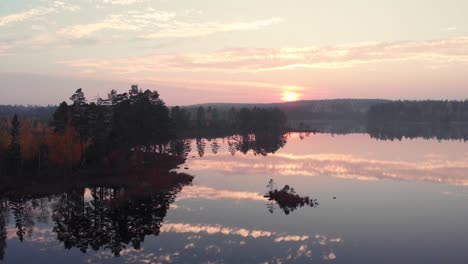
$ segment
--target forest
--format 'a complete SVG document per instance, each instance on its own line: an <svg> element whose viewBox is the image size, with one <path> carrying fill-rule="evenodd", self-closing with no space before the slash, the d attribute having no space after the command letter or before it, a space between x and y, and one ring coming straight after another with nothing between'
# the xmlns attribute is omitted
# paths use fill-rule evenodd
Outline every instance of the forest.
<svg viewBox="0 0 468 264"><path fill-rule="evenodd" d="M425 101L398 101L388 102L371 106L367 114L368 121L373 122L391 122L434 123L445 124L461 122L468 122L468 100L462 101L443 101L427 100Z"/></svg>
<svg viewBox="0 0 468 264"><path fill-rule="evenodd" d="M282 136L286 131L287 119L285 114L277 108L253 108L231 109L225 112L199 106L194 114L183 108L176 106L169 108L160 97L157 91L141 90L134 84L127 93L118 93L114 90L110 91L107 97L96 102L88 102L82 89L78 89L70 98L70 104L64 101L56 108L49 120L41 114L35 115L21 113L0 117L0 175L16 175L29 174L40 175L43 171L69 172L78 169L117 168L147 163L166 155L185 159L189 149L187 138L197 138L197 147L201 156L204 151L206 138L242 135L235 145L236 150L245 151L252 149L261 155L275 150L284 144ZM274 146L270 146L272 134L274 138Z"/></svg>

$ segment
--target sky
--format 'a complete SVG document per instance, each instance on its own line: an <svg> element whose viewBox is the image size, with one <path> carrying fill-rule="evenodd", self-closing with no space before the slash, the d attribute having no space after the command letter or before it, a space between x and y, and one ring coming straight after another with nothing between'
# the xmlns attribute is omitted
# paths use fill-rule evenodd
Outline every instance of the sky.
<svg viewBox="0 0 468 264"><path fill-rule="evenodd" d="M464 0L329 0L325 1L307 0L79 0L62 1L43 0L0 0L0 104L55 104L68 98L77 88L83 88L89 101L106 96L110 88L124 93L133 83L144 89L157 90L169 105L182 105L213 102L241 102L258 103L335 98L434 99L468 99L468 1Z"/></svg>

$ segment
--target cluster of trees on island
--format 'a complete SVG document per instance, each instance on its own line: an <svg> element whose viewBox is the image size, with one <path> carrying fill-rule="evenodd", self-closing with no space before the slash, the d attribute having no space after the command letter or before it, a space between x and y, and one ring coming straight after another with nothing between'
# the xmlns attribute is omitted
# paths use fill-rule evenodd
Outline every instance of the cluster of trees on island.
<svg viewBox="0 0 468 264"><path fill-rule="evenodd" d="M70 169L105 165L111 168L128 160L142 163L149 154L163 155L168 154L184 157L189 152L187 138L197 138L197 148L204 148L205 138L231 136L236 134L245 135L236 142L236 149L243 152L253 149L258 153L265 154L284 145L284 138L280 136L275 141L276 146L260 146L254 142L260 142L270 140L272 135L278 136L286 132L287 119L284 113L276 108L253 108L231 109L225 112L210 108L198 107L195 112L176 106L169 109L156 91L142 90L134 84L127 93L117 93L114 89L109 93L107 99L100 99L96 102L88 102L82 89L78 89L70 98L71 103L63 102L57 107L50 122L46 123L38 118L21 119L16 113L13 117L0 117L0 174L17 174L26 170L39 172L46 167Z"/></svg>
<svg viewBox="0 0 468 264"><path fill-rule="evenodd" d="M263 196L269 200L267 207L270 213L274 213L275 205L278 205L281 210L287 215L301 207L308 206L314 208L320 206L316 199L311 198L308 196L301 196L296 193L294 189L288 185L286 185L281 189L276 189L276 184L273 179L270 179L267 186L268 192Z"/></svg>

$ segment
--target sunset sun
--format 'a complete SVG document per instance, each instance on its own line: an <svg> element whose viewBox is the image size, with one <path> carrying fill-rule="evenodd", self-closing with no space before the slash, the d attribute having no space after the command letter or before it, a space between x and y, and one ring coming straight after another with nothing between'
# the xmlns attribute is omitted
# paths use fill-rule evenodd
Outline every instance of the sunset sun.
<svg viewBox="0 0 468 264"><path fill-rule="evenodd" d="M300 94L296 92L290 91L284 91L286 92L282 93L282 100L286 102L291 102L296 101L300 98Z"/></svg>

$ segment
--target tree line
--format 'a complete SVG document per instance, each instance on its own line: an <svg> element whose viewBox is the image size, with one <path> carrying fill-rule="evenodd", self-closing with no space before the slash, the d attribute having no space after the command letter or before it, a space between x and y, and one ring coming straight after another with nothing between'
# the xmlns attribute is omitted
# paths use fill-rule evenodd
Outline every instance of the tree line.
<svg viewBox="0 0 468 264"><path fill-rule="evenodd" d="M247 135L251 134L274 133L283 134L286 130L287 121L285 113L276 108L231 109L224 111L201 107L197 108L195 113L188 109L177 106L169 108L160 97L158 91L142 90L134 84L128 92L122 93L112 90L105 99L100 99L96 102L88 102L82 89L78 89L70 98L69 102L62 102L55 110L49 123L38 117L24 117L15 114L11 117L0 117L0 175L14 175L29 171L36 171L38 175L43 168L50 168L68 170L104 166L112 167L121 164L128 160L143 163L148 155L172 155L181 156L187 153L185 138L199 138L240 134Z"/></svg>
<svg viewBox="0 0 468 264"><path fill-rule="evenodd" d="M394 101L371 106L367 114L368 121L376 123L377 122L423 122L430 123L447 124L459 122L468 122L468 100L460 101L455 101L427 100L425 101Z"/></svg>

